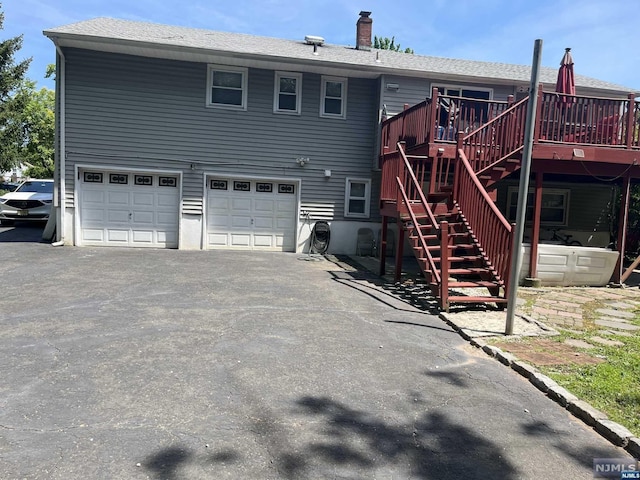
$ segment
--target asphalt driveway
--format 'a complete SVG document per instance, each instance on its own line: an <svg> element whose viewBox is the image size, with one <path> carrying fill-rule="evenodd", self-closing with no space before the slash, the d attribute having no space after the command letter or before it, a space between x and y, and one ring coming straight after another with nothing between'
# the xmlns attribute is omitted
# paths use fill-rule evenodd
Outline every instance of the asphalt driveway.
<svg viewBox="0 0 640 480"><path fill-rule="evenodd" d="M499 479L592 478L593 457L627 457L550 400L514 372L467 345L439 319L375 283L374 279L333 261L304 261L302 255L213 251L198 252L127 249L55 247L41 243L15 241L0 243L1 294L0 299L0 478L57 479L409 479Z"/></svg>

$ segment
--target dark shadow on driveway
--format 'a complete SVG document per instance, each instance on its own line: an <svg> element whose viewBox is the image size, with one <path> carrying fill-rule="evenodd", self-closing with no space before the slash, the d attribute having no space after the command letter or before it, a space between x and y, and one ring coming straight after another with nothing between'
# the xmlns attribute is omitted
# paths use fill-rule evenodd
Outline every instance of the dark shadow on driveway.
<svg viewBox="0 0 640 480"><path fill-rule="evenodd" d="M367 272L336 272L330 272L336 281L361 292L388 306L397 310L416 313L416 309L432 315L438 315L439 309L434 298L422 288L418 287L390 283L381 278ZM397 306L398 300L412 308L408 308L404 309Z"/></svg>
<svg viewBox="0 0 640 480"><path fill-rule="evenodd" d="M40 222L16 222L14 226L10 226L0 225L0 243L7 242L38 243L43 242L42 237L45 224Z"/></svg>
<svg viewBox="0 0 640 480"><path fill-rule="evenodd" d="M410 478L448 480L464 478L502 479L507 480L519 478L519 470L505 458L503 450L491 441L445 415L438 412L426 412L418 419L405 424L393 425L367 412L351 408L328 397L304 397L297 401L297 412L322 420L319 424L321 440L309 443L298 452L279 459L282 472L286 472L289 479L312 478L311 472L307 472L309 463L340 467L350 467L359 472L361 478L367 478L366 471L393 466L398 470L398 478ZM289 469L282 468L285 461ZM297 468L289 468L296 464Z"/></svg>
<svg viewBox="0 0 640 480"><path fill-rule="evenodd" d="M147 470L153 475L153 478L160 480L176 480L184 478L181 473L181 469L188 465L198 465L206 469L212 465L221 464L222 466L235 463L240 460L239 454L235 451L230 449L226 449L206 455L198 455L185 447L175 446L163 449L152 455L147 458L142 465Z"/></svg>

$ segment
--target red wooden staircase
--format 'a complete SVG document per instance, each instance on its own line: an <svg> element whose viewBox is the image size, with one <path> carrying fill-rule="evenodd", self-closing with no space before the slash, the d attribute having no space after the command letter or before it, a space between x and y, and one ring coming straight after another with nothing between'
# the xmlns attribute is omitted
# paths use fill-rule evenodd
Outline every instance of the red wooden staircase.
<svg viewBox="0 0 640 480"><path fill-rule="evenodd" d="M504 222L502 241L490 232L491 239L499 243L484 249L478 234L473 228L458 199L454 197L454 185L443 185L436 181L439 190L431 193L424 193L402 145L398 145L397 153L404 167L404 180L396 176L397 187L400 197L398 215L399 225L408 236L408 240L429 288L438 299L441 308L448 310L450 303L494 303L503 307L506 303L506 282L508 270L508 243L511 237L511 227ZM462 182L475 179L474 189L465 184L466 191L460 198L464 204L473 201L474 196L485 194L476 178L462 175L459 171L455 173L455 181ZM481 237L488 232L482 226L478 231ZM441 170L437 177L446 178L446 173ZM472 219L479 215L472 206ZM487 212L478 212L482 217ZM495 217L495 212L489 210Z"/></svg>
<svg viewBox="0 0 640 480"><path fill-rule="evenodd" d="M465 135L459 134L455 148L455 158L442 156L414 155L406 152L406 143L398 142L395 151L383 154L383 188L382 197L383 216L393 204L394 215L402 231L401 238L407 235L409 244L431 291L438 299L441 308L448 310L451 303L492 303L504 308L508 295L508 281L513 229L495 205L489 190L498 181L520 168L526 101L511 105L479 128Z"/></svg>

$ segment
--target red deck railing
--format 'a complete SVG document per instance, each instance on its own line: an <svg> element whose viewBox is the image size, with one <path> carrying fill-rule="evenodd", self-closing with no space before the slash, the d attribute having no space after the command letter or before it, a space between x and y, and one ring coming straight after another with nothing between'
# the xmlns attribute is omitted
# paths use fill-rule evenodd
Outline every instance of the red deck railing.
<svg viewBox="0 0 640 480"><path fill-rule="evenodd" d="M618 99L578 96L543 92L539 101L539 111L537 117L537 131L536 138L541 141L616 146L631 148L639 146L638 139L638 120L639 102L635 102L632 94L628 99Z"/></svg>
<svg viewBox="0 0 640 480"><path fill-rule="evenodd" d="M481 100L440 95L435 88L431 97L382 122L381 155L394 150L398 142L406 142L407 149L429 143L455 143L459 132L465 133L465 154L476 171L496 162L519 147L515 144L523 139L527 102L526 98L518 103ZM640 102L635 101L632 93L625 99L565 95L541 90L539 95L534 138L533 142L593 145L640 149Z"/></svg>
<svg viewBox="0 0 640 480"><path fill-rule="evenodd" d="M508 109L511 102L464 98L441 95L434 89L431 97L420 103L410 107L406 105L403 111L382 122L381 131L381 154L392 151L398 142L405 142L407 148L431 142L455 143L457 132L471 132Z"/></svg>
<svg viewBox="0 0 640 480"><path fill-rule="evenodd" d="M505 218L491 199L473 171L471 166L463 150L458 148L458 164L461 168L456 168L456 179L454 193L454 200L459 206L470 226L473 234L477 240L498 277L507 284L509 274L510 256L512 237L512 227Z"/></svg>
<svg viewBox="0 0 640 480"><path fill-rule="evenodd" d="M523 148L527 106L528 99L526 98L512 106L490 121L463 138L463 150L474 172L479 172L484 169L498 163Z"/></svg>

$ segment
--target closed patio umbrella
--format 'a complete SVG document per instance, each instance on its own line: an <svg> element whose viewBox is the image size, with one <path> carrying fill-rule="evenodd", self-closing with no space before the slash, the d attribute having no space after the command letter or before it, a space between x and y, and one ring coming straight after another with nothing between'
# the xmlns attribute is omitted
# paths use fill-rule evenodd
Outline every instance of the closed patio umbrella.
<svg viewBox="0 0 640 480"><path fill-rule="evenodd" d="M566 48L559 68L556 86L556 92L561 94L570 95L575 95L574 63L571 55L570 48ZM571 102L573 100L563 95L561 101L565 103Z"/></svg>

